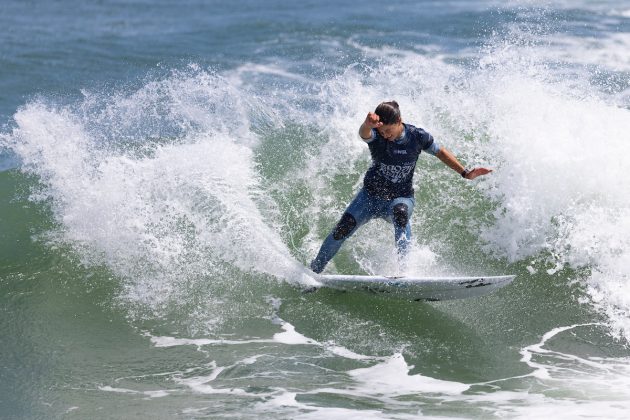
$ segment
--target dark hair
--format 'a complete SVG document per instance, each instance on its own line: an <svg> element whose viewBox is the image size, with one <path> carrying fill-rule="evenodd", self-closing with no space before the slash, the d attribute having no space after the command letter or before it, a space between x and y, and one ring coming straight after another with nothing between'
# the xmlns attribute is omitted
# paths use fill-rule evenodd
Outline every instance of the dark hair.
<svg viewBox="0 0 630 420"><path fill-rule="evenodd" d="M395 101L389 101L387 102L383 102L376 107L375 113L379 116L379 120L385 125L393 124L398 123L401 119L400 111L398 103Z"/></svg>

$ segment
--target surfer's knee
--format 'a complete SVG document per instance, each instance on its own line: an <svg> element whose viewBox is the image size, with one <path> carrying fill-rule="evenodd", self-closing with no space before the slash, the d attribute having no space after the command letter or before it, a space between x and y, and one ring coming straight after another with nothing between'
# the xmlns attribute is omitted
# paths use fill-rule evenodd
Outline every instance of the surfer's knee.
<svg viewBox="0 0 630 420"><path fill-rule="evenodd" d="M357 223L356 220L352 214L345 212L333 230L333 238L338 241L339 240L345 239L349 236L356 226Z"/></svg>
<svg viewBox="0 0 630 420"><path fill-rule="evenodd" d="M408 206L404 203L397 203L393 208L393 221L396 226L401 227L405 227L409 221L409 217Z"/></svg>

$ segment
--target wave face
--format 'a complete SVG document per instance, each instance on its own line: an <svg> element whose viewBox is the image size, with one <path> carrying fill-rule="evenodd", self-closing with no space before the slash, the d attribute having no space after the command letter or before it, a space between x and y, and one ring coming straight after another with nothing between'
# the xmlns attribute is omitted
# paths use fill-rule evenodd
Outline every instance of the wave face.
<svg viewBox="0 0 630 420"><path fill-rule="evenodd" d="M185 301L191 283L204 283L209 276L228 282L238 281L233 272L265 274L292 282L313 282L293 257L275 228L275 206L262 188L253 149L259 141L250 128L250 118L265 117L263 106L245 92L239 92L215 74L191 71L148 83L136 92L106 95L87 93L84 100L73 106L61 107L41 102L30 103L15 115L17 127L5 138L20 158L22 171L39 177L42 186L32 199L50 201L58 227L51 235L51 240L71 244L87 265L104 265L117 276L127 280L125 298L144 305L157 314L163 309Z"/></svg>
<svg viewBox="0 0 630 420"><path fill-rule="evenodd" d="M629 130L628 110L612 102L582 79L561 80L530 51L524 63L520 46L512 49L486 50L477 67L463 68L421 55L405 54L405 67L400 67L400 53L385 54L377 66L358 69L352 66L333 79L320 82L298 81L312 86L310 95L293 90L265 92L262 87L243 82L244 74L268 75L276 70L262 66L224 75L193 67L149 82L134 92L89 93L75 105L59 106L42 100L27 104L14 115L16 127L2 139L20 159L22 171L38 176L43 187L32 198L50 200L59 226L56 237L76 247L84 261L104 265L127 280L129 297L157 308L181 293L181 282L201 282L204 275L220 278L226 270L266 274L292 283L309 284L312 280L303 268L354 193L369 162L364 145L356 139L356 125L379 98L394 97L402 106L404 119L429 129L441 144L455 151L464 163L493 167L496 172L472 186L463 184L425 155L415 178L419 195L414 228L419 238L410 271L430 272L461 271L464 264L456 255L436 264L437 250L460 246L450 238L463 230L475 246L511 263L526 262L531 271L543 270L550 274L565 267L590 272L575 279L585 280L590 299L608 315L618 335L628 328L629 295L623 292L628 277L630 205L622 157L628 149L623 134ZM368 225L346 248L358 270L371 273L396 272L390 247L384 253L382 244L390 242L391 229L379 223ZM444 232L435 232L430 225L456 223Z"/></svg>

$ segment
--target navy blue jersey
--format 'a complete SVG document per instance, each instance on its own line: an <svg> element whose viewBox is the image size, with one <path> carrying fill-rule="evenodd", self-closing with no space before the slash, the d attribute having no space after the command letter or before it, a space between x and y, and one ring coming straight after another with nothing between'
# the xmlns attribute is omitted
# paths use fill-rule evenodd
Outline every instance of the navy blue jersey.
<svg viewBox="0 0 630 420"><path fill-rule="evenodd" d="M414 193L412 182L417 160L422 150L434 154L440 149L434 143L433 137L427 132L412 125L404 124L404 132L403 137L395 141L388 141L380 135L376 129L372 129L372 139L367 143L372 157L372 164L364 178L364 189L371 195L387 199L393 199L397 197L412 197Z"/></svg>

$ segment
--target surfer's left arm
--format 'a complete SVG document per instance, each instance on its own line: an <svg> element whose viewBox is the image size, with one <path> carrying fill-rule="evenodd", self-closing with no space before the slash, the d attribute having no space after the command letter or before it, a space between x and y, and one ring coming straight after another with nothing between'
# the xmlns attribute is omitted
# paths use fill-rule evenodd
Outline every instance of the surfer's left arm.
<svg viewBox="0 0 630 420"><path fill-rule="evenodd" d="M475 168L468 170L461 164L453 154L444 147L440 147L439 151L434 155L438 158L449 167L458 173L463 177L470 180L477 178L479 176L485 175L491 172L493 170L482 167Z"/></svg>

